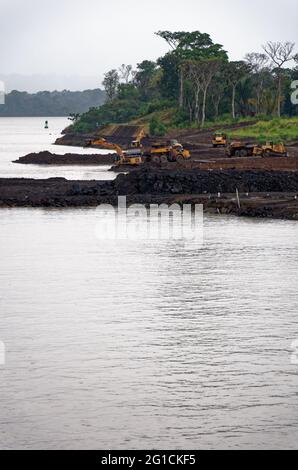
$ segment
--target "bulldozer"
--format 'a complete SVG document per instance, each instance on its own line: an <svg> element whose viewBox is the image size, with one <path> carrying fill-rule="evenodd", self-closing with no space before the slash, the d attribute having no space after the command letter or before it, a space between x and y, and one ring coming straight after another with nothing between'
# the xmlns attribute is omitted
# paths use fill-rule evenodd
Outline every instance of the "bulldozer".
<svg viewBox="0 0 298 470"><path fill-rule="evenodd" d="M182 162L191 158L190 152L188 150L184 149L182 145L176 140L171 140L164 144L157 142L152 144L150 149L146 150L144 154L146 158L146 161L150 161L156 163L178 162Z"/></svg>
<svg viewBox="0 0 298 470"><path fill-rule="evenodd" d="M288 153L286 148L284 144L283 143L275 144L272 142L268 142L264 145L257 145L254 147L253 154L255 156L269 157L273 156L282 157L288 157Z"/></svg>
<svg viewBox="0 0 298 470"><path fill-rule="evenodd" d="M280 157L287 157L288 155L287 149L283 143L275 144L272 142L268 142L264 145L261 145L249 143L245 143L238 141L234 141L227 146L226 152L227 156L232 157L273 157L271 156Z"/></svg>
<svg viewBox="0 0 298 470"><path fill-rule="evenodd" d="M103 138L98 138L98 139L86 141L86 147L93 146L97 146L104 149L108 149L115 150L118 156L116 160L116 165L120 166L121 165L130 165L135 166L143 163L143 158L139 147L134 147L134 144L130 150L123 150L121 146L117 144L109 142Z"/></svg>
<svg viewBox="0 0 298 470"><path fill-rule="evenodd" d="M212 144L214 148L219 146L223 146L226 147L227 145L227 135L224 133L220 131L218 131L214 133L212 141Z"/></svg>

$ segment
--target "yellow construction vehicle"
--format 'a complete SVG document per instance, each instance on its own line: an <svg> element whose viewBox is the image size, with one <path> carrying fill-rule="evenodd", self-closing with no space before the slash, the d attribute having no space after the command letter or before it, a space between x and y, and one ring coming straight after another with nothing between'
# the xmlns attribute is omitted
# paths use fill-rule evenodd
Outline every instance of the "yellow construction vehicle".
<svg viewBox="0 0 298 470"><path fill-rule="evenodd" d="M159 143L153 143L151 147L144 155L148 158L145 160L157 163L178 162L182 162L191 158L190 152L187 150L185 150L181 144L175 140L172 140L165 144Z"/></svg>
<svg viewBox="0 0 298 470"><path fill-rule="evenodd" d="M244 157L253 156L253 153L255 145L254 144L246 143L239 141L234 141L229 144L226 149L226 155L230 157Z"/></svg>
<svg viewBox="0 0 298 470"><path fill-rule="evenodd" d="M256 145L253 150L253 155L256 156L268 157L272 156L283 157L288 157L288 153L286 148L284 144L283 143L275 144L272 142L268 142L264 145Z"/></svg>
<svg viewBox="0 0 298 470"><path fill-rule="evenodd" d="M108 142L105 138L100 138L86 142L86 146L97 146L104 149L109 149L117 151L118 158L116 160L116 165L130 165L134 166L143 163L142 153L141 155L139 148L134 149L130 150L123 150L121 146L115 143Z"/></svg>
<svg viewBox="0 0 298 470"><path fill-rule="evenodd" d="M142 144L140 140L134 140L130 142L129 147L132 148L141 148L142 146Z"/></svg>
<svg viewBox="0 0 298 470"><path fill-rule="evenodd" d="M286 148L283 143L277 144L273 144L273 142L268 142L264 145L260 145L252 143L244 143L240 141L235 141L230 143L227 147L226 152L227 156L231 157L235 156L236 157L269 157L273 156L280 157L287 157L288 153Z"/></svg>
<svg viewBox="0 0 298 470"><path fill-rule="evenodd" d="M226 147L227 145L227 135L224 133L220 131L216 131L213 136L212 143L213 147L223 146Z"/></svg>

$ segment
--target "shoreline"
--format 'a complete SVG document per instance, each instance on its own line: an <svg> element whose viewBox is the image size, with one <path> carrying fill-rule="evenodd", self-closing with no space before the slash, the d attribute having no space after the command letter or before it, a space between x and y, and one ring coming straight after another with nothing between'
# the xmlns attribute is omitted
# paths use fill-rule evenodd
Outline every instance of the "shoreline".
<svg viewBox="0 0 298 470"><path fill-rule="evenodd" d="M293 172L244 171L230 170L223 171L209 170L146 170L134 170L127 175L121 174L114 180L68 180L64 178L35 179L27 178L0 178L0 207L80 207L87 206L92 207L102 204L110 204L117 206L118 196L126 196L128 205L137 203L146 205L155 204L203 204L205 212L243 216L298 220L298 174ZM239 194L239 202L236 195L236 188Z"/></svg>

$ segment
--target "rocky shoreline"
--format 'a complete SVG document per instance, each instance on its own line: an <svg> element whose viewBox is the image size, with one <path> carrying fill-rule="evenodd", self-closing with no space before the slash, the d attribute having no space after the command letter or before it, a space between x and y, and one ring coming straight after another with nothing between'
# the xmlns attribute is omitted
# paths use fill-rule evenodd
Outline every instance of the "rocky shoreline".
<svg viewBox="0 0 298 470"><path fill-rule="evenodd" d="M267 217L298 220L298 172L289 172L220 170L166 170L140 169L126 175L122 174L112 181L102 181L68 180L64 178L35 179L21 178L0 178L0 207L67 207L96 206L103 203L116 205L118 196L123 195L127 196L127 204L138 203L148 204L153 203L202 203L206 211L216 213L232 214L259 217ZM235 196L238 191L239 199Z"/></svg>

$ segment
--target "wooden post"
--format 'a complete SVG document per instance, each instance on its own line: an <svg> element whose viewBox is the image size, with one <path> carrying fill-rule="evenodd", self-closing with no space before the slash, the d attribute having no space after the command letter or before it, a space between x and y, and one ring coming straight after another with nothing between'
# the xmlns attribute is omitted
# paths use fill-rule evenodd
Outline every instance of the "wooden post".
<svg viewBox="0 0 298 470"><path fill-rule="evenodd" d="M241 206L241 205L240 201L238 188L236 188L236 194L238 207L240 210Z"/></svg>

